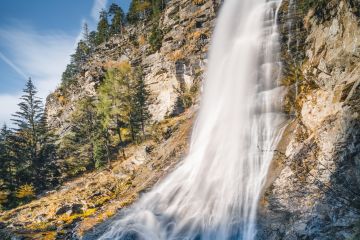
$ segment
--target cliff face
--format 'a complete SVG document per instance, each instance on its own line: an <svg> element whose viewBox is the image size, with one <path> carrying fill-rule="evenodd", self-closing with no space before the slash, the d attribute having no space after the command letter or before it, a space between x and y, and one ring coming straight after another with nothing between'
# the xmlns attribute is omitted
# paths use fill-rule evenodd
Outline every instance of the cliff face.
<svg viewBox="0 0 360 240"><path fill-rule="evenodd" d="M301 21L306 39L302 50L306 57L292 68L298 67L298 75L289 88L293 99L291 112L294 116L286 130L277 152L270 175L269 185L261 203L259 224L261 228L258 239L348 239L356 236L360 210L360 173L359 169L360 159L360 118L359 114L360 92L360 40L359 19L356 14L358 10L352 1L328 1L320 8L311 10Z"/></svg>
<svg viewBox="0 0 360 240"><path fill-rule="evenodd" d="M283 1L280 21L284 75L282 83L288 87L289 92L284 102L285 110L289 115L290 119L275 155L259 210L259 226L258 239L347 239L355 236L359 232L360 206L360 77L360 51L359 2L355 0L319 1L319 7L304 11L300 1ZM123 35L115 37L98 47L84 64L75 84L66 89L58 89L48 97L46 107L49 124L62 135L70 128L69 119L78 101L86 96L96 96L96 90L104 77L106 66L114 62L128 60L134 67L141 66L153 100L151 111L154 121L160 121L169 116L181 115L180 117L166 120L162 134L158 141L145 142L139 146L130 146L128 159L114 162L112 169L88 174L29 204L0 214L1 228L32 239L69 239L84 232L113 215L121 208L133 202L141 192L145 191L171 169L186 151L192 116L195 112L194 107L184 113L183 105L178 104L181 95L186 95L195 103L198 99L198 89L201 85L212 31L215 23L215 19L221 0L205 1L200 5L188 0L170 0L158 23L163 33L162 47L155 53L147 40L151 33L152 25L144 23L127 27Z"/></svg>
<svg viewBox="0 0 360 240"><path fill-rule="evenodd" d="M66 132L69 127L68 120L74 110L77 101L86 96L95 96L97 88L104 77L106 66L114 62L129 61L133 67L141 67L145 76L145 82L149 87L153 104L150 108L154 121L160 121L169 116L177 115L183 111L183 106L178 104L179 96L189 94L196 91L200 84L205 67L208 48L216 14L220 0L206 1L201 4L195 4L194 1L172 0L168 4L158 23L158 28L163 32L162 46L159 51L154 52L148 41L152 28L151 22L128 26L122 35L113 37L107 42L97 47L88 60L81 67L81 72L76 78L76 84L66 89L58 89L48 97L46 106L49 125L56 128L61 135Z"/></svg>

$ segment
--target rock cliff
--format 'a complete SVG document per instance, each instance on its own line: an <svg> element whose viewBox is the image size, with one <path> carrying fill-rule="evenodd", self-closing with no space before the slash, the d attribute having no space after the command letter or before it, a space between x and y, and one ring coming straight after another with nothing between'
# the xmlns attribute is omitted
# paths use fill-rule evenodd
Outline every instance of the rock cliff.
<svg viewBox="0 0 360 240"><path fill-rule="evenodd" d="M299 56L303 55L301 61L289 64L287 70L292 69L293 80L289 87L292 100L290 113L292 117L278 149L270 175L270 182L261 203L259 223L261 230L259 234L259 239L348 239L352 238L357 239L360 209L359 167L360 155L360 128L359 124L360 82L360 31L358 13L358 5L353 1L325 1L322 6L312 9L300 18L298 25L302 27L301 33L306 37L301 44ZM288 77L289 73L285 73L284 78ZM296 71L298 76L293 77Z"/></svg>
<svg viewBox="0 0 360 240"><path fill-rule="evenodd" d="M106 66L114 62L129 61L133 67L141 66L145 77L145 82L149 87L153 104L150 109L154 121L160 121L167 117L177 115L185 110L183 104L179 104L179 97L183 95L188 97L190 101L197 101L191 94L196 95L201 83L206 64L207 52L209 46L211 34L214 27L214 22L220 1L203 1L197 4L193 1L173 0L169 2L158 23L158 27L162 32L163 37L160 50L155 53L148 41L151 34L152 26L150 22L143 22L127 27L122 35L113 37L107 42L96 48L88 60L81 67L81 72L77 75L75 84L66 89L59 88L48 97L46 106L49 125L57 129L61 136L70 128L68 120L75 108L77 102L85 96L95 96L97 88L104 78Z"/></svg>
<svg viewBox="0 0 360 240"><path fill-rule="evenodd" d="M290 117L276 152L259 208L258 239L358 239L360 230L360 63L360 2L356 0L342 0L318 1L314 7L308 7L307 1L284 0L279 17L281 34L283 67L284 72L281 84L287 87L288 93L284 101L284 110ZM95 49L77 77L77 83L66 89L58 89L48 97L46 107L49 124L62 136L70 127L69 118L79 100L86 96L96 96L96 90L103 80L106 66L115 62L127 60L134 66L142 66L146 83L150 88L152 100L151 110L153 122L162 122L159 141L145 142L139 146L130 146L128 159L115 162L112 169L89 174L68 183L57 191L50 193L29 204L10 211L0 213L1 227L20 236L25 236L32 239L67 239L75 238L111 216L118 210L132 202L171 169L186 151L186 143L196 106L185 112L183 101L181 105L178 98L184 98L193 103L198 101L212 32L221 0L196 1L182 0L170 0L159 21L159 27L163 33L160 51L154 51L148 41L152 26L146 23L128 26L122 36L115 36Z"/></svg>

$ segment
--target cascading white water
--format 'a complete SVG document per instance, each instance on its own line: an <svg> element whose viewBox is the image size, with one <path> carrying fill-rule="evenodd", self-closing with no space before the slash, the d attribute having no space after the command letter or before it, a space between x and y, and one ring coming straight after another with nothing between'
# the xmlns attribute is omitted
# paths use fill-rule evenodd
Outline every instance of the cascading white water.
<svg viewBox="0 0 360 240"><path fill-rule="evenodd" d="M281 127L285 119L281 111L281 98L283 90L277 83L281 73L281 65L279 61L279 48L276 15L282 0L226 0L218 19L210 52L210 57L201 108L193 132L189 155L176 170L151 191L143 195L139 201L122 213L122 218L113 223L108 230L100 239L144 239L148 240L183 239L242 239L247 240L254 239L256 233L255 224L257 207L259 199L275 149L281 136Z"/></svg>

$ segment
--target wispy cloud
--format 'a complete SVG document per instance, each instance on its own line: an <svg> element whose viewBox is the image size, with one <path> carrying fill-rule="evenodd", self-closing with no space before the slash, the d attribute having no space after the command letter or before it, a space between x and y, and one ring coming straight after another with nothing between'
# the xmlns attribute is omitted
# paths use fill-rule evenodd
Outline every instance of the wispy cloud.
<svg viewBox="0 0 360 240"><path fill-rule="evenodd" d="M11 68L24 78L32 77L38 89L39 96L45 99L50 92L54 90L60 81L62 73L69 62L70 56L74 51L76 43L82 38L82 30L80 29L79 34L74 36L63 32L40 32L27 25L17 23L5 28L0 28L0 42L7 50L10 54L5 55L0 51L0 59L10 66ZM4 122L9 123L10 116L17 110L17 104L22 92L7 94L0 94L0 124ZM98 20L100 11L106 8L108 0L94 0L91 12L91 18L90 25L94 26Z"/></svg>
<svg viewBox="0 0 360 240"><path fill-rule="evenodd" d="M70 56L74 51L77 36L69 35L63 32L40 32L26 25L17 24L12 26L4 28L0 28L0 39L1 43L7 50L10 54L6 56L0 52L0 58L5 62L20 75L25 78L32 77L38 90L40 98L45 99L48 94L56 88L60 81L62 73L69 62ZM0 123L9 120L12 113L17 110L16 104L21 93L12 93L14 94L0 95Z"/></svg>
<svg viewBox="0 0 360 240"><path fill-rule="evenodd" d="M0 59L2 60L8 65L16 72L21 76L25 78L26 79L29 77L14 63L8 58L0 51Z"/></svg>
<svg viewBox="0 0 360 240"><path fill-rule="evenodd" d="M91 11L91 16L95 22L98 21L99 15L99 13L103 8L104 10L107 4L107 0L95 0Z"/></svg>

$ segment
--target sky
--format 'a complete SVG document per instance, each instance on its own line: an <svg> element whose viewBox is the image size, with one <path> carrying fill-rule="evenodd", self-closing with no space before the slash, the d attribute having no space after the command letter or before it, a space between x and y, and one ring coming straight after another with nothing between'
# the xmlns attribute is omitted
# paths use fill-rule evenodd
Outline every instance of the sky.
<svg viewBox="0 0 360 240"><path fill-rule="evenodd" d="M4 123L10 124L11 115L18 110L17 105L23 89L28 78L31 77L35 84L38 90L38 95L43 99L59 85L62 73L70 60L70 56L74 51L77 42L81 39L82 33L82 27L85 21L88 23L90 30L95 30L100 10L107 7L114 2L121 6L126 12L129 7L130 0L11 0L1 0L0 5L0 126Z"/></svg>

